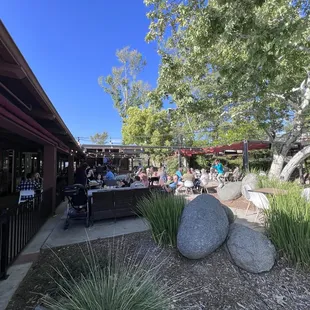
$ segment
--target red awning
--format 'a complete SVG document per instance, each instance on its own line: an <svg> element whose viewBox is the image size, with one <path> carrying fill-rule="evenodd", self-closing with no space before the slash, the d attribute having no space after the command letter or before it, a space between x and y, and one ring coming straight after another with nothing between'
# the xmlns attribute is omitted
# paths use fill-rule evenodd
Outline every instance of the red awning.
<svg viewBox="0 0 310 310"><path fill-rule="evenodd" d="M212 147L208 147L201 149L192 149L194 150L188 149L181 149L179 150L181 155L190 157L194 155L203 154L214 154L231 150L236 151L242 151L243 149L243 142L239 142L229 145L225 145ZM270 143L265 141L249 141L248 144L248 150L252 150L269 149L270 147Z"/></svg>

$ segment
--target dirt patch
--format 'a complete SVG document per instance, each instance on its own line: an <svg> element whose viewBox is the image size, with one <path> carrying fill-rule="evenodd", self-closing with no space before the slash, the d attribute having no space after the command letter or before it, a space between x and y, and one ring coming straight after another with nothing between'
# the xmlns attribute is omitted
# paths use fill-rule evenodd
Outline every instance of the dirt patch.
<svg viewBox="0 0 310 310"><path fill-rule="evenodd" d="M102 260L103 265L109 244L114 243L119 240L126 245L128 257L135 256L139 251L139 257L143 257L147 252L153 255L159 254L159 260L166 259L162 272L163 276L161 280L166 283L177 283L176 291L181 292L194 289L195 293L172 305L173 309L255 309L259 310L266 309L310 309L310 277L307 273L293 269L280 260L271 272L259 275L250 274L231 264L223 247L204 259L195 261L188 260L181 256L177 250L171 248L159 249L154 243L149 232L143 232L110 239L102 239L91 242L92 248ZM84 243L53 249L57 256L49 250L44 250L37 261L30 270L13 297L7 309L16 310L33 309L38 303L43 293L53 295L57 293L56 287L49 275L56 275L52 267L60 266L59 257L68 267L74 276L78 276L84 271L81 262L83 260L81 250L86 254L88 245Z"/></svg>

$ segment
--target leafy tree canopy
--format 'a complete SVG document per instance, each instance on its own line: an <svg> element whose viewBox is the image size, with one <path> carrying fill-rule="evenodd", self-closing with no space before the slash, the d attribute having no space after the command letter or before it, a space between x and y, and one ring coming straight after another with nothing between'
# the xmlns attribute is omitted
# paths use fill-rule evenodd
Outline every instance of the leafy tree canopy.
<svg viewBox="0 0 310 310"><path fill-rule="evenodd" d="M106 143L108 138L108 134L107 132L103 132L101 133L97 133L93 136L90 136L91 141L96 144L101 145L107 144Z"/></svg>
<svg viewBox="0 0 310 310"><path fill-rule="evenodd" d="M112 67L112 74L107 76L101 76L97 79L99 84L106 93L110 94L114 103L114 107L118 110L121 117L124 118L127 116L127 111L129 107L139 107L146 106L148 102L148 96L150 89L150 84L138 79L138 76L143 70L146 65L146 62L141 53L136 50L131 50L129 46L124 48L116 51L116 56L121 65L118 67Z"/></svg>
<svg viewBox="0 0 310 310"><path fill-rule="evenodd" d="M159 96L171 96L178 106L184 107L197 114L204 115L207 123L200 126L216 125L216 121L226 112L227 121L236 123L254 121L268 136L272 143L281 134L283 143L278 151L282 158L282 166L291 143L296 141L302 133L307 122L306 117L309 113L310 89L310 26L309 19L310 5L309 1L265 0L191 0L185 1L145 0L146 5L152 7L148 15L151 22L146 40L157 40L162 58L157 92ZM290 132L285 132L288 123L292 124Z"/></svg>

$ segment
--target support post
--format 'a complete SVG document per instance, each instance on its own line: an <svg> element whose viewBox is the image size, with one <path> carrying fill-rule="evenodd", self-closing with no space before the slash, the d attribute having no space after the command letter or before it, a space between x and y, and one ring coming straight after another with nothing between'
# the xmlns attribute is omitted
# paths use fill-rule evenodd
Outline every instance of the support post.
<svg viewBox="0 0 310 310"><path fill-rule="evenodd" d="M68 185L70 185L74 184L74 155L69 154L68 159Z"/></svg>
<svg viewBox="0 0 310 310"><path fill-rule="evenodd" d="M178 166L181 167L182 167L182 157L179 149L178 154Z"/></svg>
<svg viewBox="0 0 310 310"><path fill-rule="evenodd" d="M249 170L249 163L248 146L248 142L249 141L245 140L243 142L243 170L246 172L250 171Z"/></svg>
<svg viewBox="0 0 310 310"><path fill-rule="evenodd" d="M44 191L49 190L53 191L52 192L51 202L52 204L52 210L53 214L55 212L56 200L56 190L57 168L57 151L56 147L49 145L45 145L44 148L43 174L44 181L43 183L43 187Z"/></svg>

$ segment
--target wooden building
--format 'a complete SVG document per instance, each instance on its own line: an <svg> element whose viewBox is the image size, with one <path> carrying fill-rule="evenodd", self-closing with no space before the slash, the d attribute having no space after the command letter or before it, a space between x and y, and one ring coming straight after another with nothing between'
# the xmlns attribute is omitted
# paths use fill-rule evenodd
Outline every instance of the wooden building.
<svg viewBox="0 0 310 310"><path fill-rule="evenodd" d="M57 204L61 201L57 182L62 178L63 183L72 183L74 175L74 162L79 156L83 156L82 150L68 129L39 83L26 61L0 19L0 255L0 278L4 276L7 267L17 255L35 230L33 228L39 229L42 218L47 218L55 209ZM18 195L16 188L22 177L29 173L39 172L43 178L43 191L39 206L28 208L18 205ZM28 223L33 215L33 227ZM31 234L26 238L27 232L31 227ZM23 238L24 242L19 242L19 235ZM16 240L11 239L13 232ZM11 244L14 240L19 244ZM18 232L13 230L18 228Z"/></svg>

